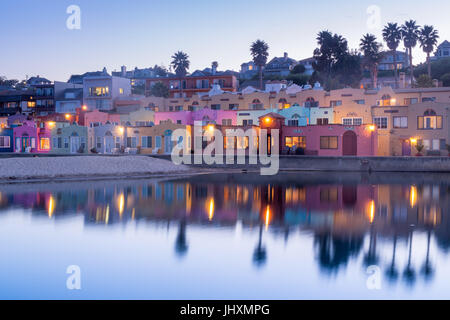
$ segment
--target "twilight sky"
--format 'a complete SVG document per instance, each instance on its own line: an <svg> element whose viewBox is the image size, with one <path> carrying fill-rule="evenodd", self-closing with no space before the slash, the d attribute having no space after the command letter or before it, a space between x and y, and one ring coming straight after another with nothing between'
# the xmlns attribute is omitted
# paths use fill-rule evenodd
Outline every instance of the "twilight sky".
<svg viewBox="0 0 450 320"><path fill-rule="evenodd" d="M0 0L0 7L0 74L10 78L24 79L26 75L31 76L39 75L54 80L67 81L70 75L90 71L101 70L104 66L110 71L119 70L121 65L126 65L128 69L148 67L157 64L169 65L171 54L180 49L190 54L191 70L207 68L216 59L219 63L219 69L233 69L238 71L242 62L250 61L249 47L251 42L259 38L268 42L270 46L270 57L280 56L287 51L292 58L299 59L310 57L315 46L315 38L318 31L325 29L341 34L348 39L351 48L357 48L362 34L369 32L381 37L381 28L376 27L376 20L366 10L374 4L381 9L380 20L381 26L390 21L402 23L407 19L413 18L420 24L432 24L438 29L441 37L440 42L450 38L449 1L437 0L420 1L416 0L402 1L378 0L348 0L344 1L330 0L313 1L295 0L272 1L264 0L228 0L224 1L186 0ZM67 15L66 10L72 3L81 7L81 30L69 30L66 26ZM425 56L418 46L415 50L415 63L423 61Z"/></svg>

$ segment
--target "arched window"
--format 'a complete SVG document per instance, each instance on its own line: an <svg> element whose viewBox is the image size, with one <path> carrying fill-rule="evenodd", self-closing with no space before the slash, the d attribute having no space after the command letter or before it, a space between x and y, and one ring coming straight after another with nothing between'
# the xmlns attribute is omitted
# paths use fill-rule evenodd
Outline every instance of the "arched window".
<svg viewBox="0 0 450 320"><path fill-rule="evenodd" d="M434 110L430 109L429 109L425 111L424 116L436 116L437 114Z"/></svg>
<svg viewBox="0 0 450 320"><path fill-rule="evenodd" d="M279 103L284 104L288 103L287 102L287 100L283 98L281 98L280 100L279 98Z"/></svg>
<svg viewBox="0 0 450 320"><path fill-rule="evenodd" d="M252 103L255 104L260 104L261 103L259 99L254 99Z"/></svg>

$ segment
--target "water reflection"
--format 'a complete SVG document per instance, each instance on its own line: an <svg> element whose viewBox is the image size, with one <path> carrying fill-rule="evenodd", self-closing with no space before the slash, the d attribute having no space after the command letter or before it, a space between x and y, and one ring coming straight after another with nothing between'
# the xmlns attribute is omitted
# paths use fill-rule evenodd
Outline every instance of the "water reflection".
<svg viewBox="0 0 450 320"><path fill-rule="evenodd" d="M215 174L161 181L136 180L111 183L106 182L38 185L0 185L0 204L2 211L12 208L30 209L34 216L46 215L50 219L61 219L75 215L82 215L87 226L125 224L131 221L161 222L178 226L173 250L179 258L185 258L190 253L189 226L197 225L207 228L234 228L239 224L246 230L257 230L253 252L247 252L255 267L262 268L267 264L270 257L265 241L268 235L282 235L283 241L289 242L291 233L296 231L312 235L315 261L323 274L335 275L346 268L350 262L358 262L361 268L373 265L379 265L390 282L414 286L420 278L431 283L439 266L433 259L432 244L435 240L442 254L448 254L450 243L449 195L450 179L444 175L437 176L429 175L410 177L392 175L381 177L353 175L348 176L324 174L282 174L272 179L250 174ZM416 239L417 234L426 235L426 241ZM416 244L427 249L415 251Z"/></svg>

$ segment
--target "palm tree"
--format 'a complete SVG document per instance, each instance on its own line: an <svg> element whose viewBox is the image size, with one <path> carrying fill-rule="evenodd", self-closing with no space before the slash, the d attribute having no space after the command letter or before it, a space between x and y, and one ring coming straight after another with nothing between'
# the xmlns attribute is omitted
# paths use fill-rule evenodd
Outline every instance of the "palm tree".
<svg viewBox="0 0 450 320"><path fill-rule="evenodd" d="M190 65L189 56L185 53L181 51L178 51L171 57L172 59L171 65L173 68L177 76L181 78L186 76L188 70Z"/></svg>
<svg viewBox="0 0 450 320"><path fill-rule="evenodd" d="M382 57L380 50L381 44L376 41L377 40L375 36L371 34L366 34L360 41L360 50L364 56L364 63L370 71L372 79L373 88L377 88L378 65Z"/></svg>
<svg viewBox="0 0 450 320"><path fill-rule="evenodd" d="M382 33L384 40L387 44L388 48L392 51L394 66L394 68L395 86L398 87L398 75L397 56L396 51L399 45L402 38L401 30L397 23L388 23L388 25L384 28Z"/></svg>
<svg viewBox="0 0 450 320"><path fill-rule="evenodd" d="M404 44L405 48L407 48L408 51L410 69L411 85L412 87L413 85L413 81L414 77L413 72L413 62L412 49L416 46L419 39L420 31L420 26L418 26L414 20L410 20L405 22L405 24L401 26L401 31Z"/></svg>
<svg viewBox="0 0 450 320"><path fill-rule="evenodd" d="M266 65L269 53L268 52L269 48L268 44L264 41L260 40L256 40L256 41L252 43L250 50L253 58L253 62L258 66L259 70L259 78L260 88L262 91L263 87L263 67Z"/></svg>
<svg viewBox="0 0 450 320"><path fill-rule="evenodd" d="M432 26L425 25L420 31L420 34L419 39L420 45L424 52L427 53L428 75L431 79L431 65L430 56L431 52L433 52L439 38L438 31Z"/></svg>

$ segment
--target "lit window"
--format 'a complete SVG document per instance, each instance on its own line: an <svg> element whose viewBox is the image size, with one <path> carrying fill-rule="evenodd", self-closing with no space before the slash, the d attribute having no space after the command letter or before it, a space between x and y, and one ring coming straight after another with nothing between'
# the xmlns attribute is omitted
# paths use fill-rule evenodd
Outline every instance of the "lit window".
<svg viewBox="0 0 450 320"><path fill-rule="evenodd" d="M338 138L337 136L333 136L329 137L325 136L326 137L320 137L320 148L323 149L338 149Z"/></svg>
<svg viewBox="0 0 450 320"><path fill-rule="evenodd" d="M48 138L41 138L40 141L40 149L43 150L50 150L50 139Z"/></svg>

